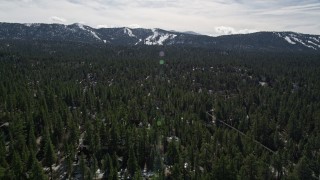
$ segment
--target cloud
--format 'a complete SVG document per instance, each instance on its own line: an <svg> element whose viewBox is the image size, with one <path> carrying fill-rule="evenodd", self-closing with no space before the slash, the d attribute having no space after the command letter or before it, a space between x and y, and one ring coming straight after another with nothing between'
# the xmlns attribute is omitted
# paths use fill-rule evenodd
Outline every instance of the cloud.
<svg viewBox="0 0 320 180"><path fill-rule="evenodd" d="M244 34L256 32L258 31L254 29L243 29L237 30L234 28L233 27L219 26L220 27L215 27L215 31L217 35L223 35L238 34Z"/></svg>
<svg viewBox="0 0 320 180"><path fill-rule="evenodd" d="M217 35L228 34L253 32L256 30L271 31L292 31L315 34L320 34L320 4L319 0L217 0L123 0L57 0L53 1L41 0L0 0L0 22L37 23L73 23L83 21L89 26L98 28L109 27L122 27L127 26L133 28L139 27L146 28L157 28L181 31L192 31L204 34L213 34ZM28 16L21 16L21 14L28 14ZM305 26L302 24L308 24L311 26Z"/></svg>
<svg viewBox="0 0 320 180"><path fill-rule="evenodd" d="M138 24L131 24L129 25L128 26L128 27L133 29L142 27Z"/></svg>
<svg viewBox="0 0 320 180"><path fill-rule="evenodd" d="M108 25L100 24L102 25L98 25L95 27L99 29L102 28L109 28L109 26Z"/></svg>
<svg viewBox="0 0 320 180"><path fill-rule="evenodd" d="M307 15L309 14L320 15L320 3L314 3L310 4L304 4L296 5L284 6L277 8L269 9L265 11L259 12L257 12L257 14L264 15L280 15L278 16L285 15L292 15L303 14Z"/></svg>
<svg viewBox="0 0 320 180"><path fill-rule="evenodd" d="M55 16L53 16L49 19L51 19L51 21L61 23L65 23L67 20L63 18Z"/></svg>

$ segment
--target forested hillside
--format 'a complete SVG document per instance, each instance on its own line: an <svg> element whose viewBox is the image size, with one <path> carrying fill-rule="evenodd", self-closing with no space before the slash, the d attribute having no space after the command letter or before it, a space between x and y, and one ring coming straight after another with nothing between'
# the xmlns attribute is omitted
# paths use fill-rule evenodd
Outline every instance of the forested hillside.
<svg viewBox="0 0 320 180"><path fill-rule="evenodd" d="M86 43L93 43L117 46L158 45L172 46L173 45L212 48L227 50L249 51L282 52L307 52L312 53L320 51L320 36L318 35L303 34L294 32L259 32L247 34L237 34L214 37L205 35L185 33L181 33L176 31L169 31L155 28L151 29L135 28L122 27L116 28L101 28L97 29L78 23L69 25L57 24L40 24L42 23L30 24L4 23L0 22L0 40L41 41L54 41Z"/></svg>
<svg viewBox="0 0 320 180"><path fill-rule="evenodd" d="M264 179L316 179L320 177L320 56L316 54L244 52L224 51L206 48L193 48L173 46L141 46L127 47L67 42L25 41L5 42L1 41L0 56L0 179L128 179Z"/></svg>

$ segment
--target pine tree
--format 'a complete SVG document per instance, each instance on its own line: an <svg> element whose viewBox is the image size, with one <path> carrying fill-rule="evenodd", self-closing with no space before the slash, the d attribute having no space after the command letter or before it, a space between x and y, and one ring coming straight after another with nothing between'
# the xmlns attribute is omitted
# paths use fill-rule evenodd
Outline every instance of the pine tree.
<svg viewBox="0 0 320 180"><path fill-rule="evenodd" d="M21 160L20 155L16 152L14 152L13 154L11 166L12 171L13 169L14 175L16 178L20 178L24 177L23 170L23 164Z"/></svg>
<svg viewBox="0 0 320 180"><path fill-rule="evenodd" d="M182 167L179 166L179 164L175 164L174 166L173 164L171 175L170 177L172 177L172 179L183 179L182 172Z"/></svg>
<svg viewBox="0 0 320 180"><path fill-rule="evenodd" d="M173 164L178 163L179 159L180 158L179 153L177 149L176 144L174 142L170 142L168 146L168 151L166 155L167 160L167 164L170 165L175 165Z"/></svg>
<svg viewBox="0 0 320 180"><path fill-rule="evenodd" d="M142 180L143 179L142 176L141 171L139 170L137 171L136 171L134 175L133 180Z"/></svg>
<svg viewBox="0 0 320 180"><path fill-rule="evenodd" d="M69 156L68 154L66 158L67 172L69 178L70 178L73 170L73 166L72 157L73 157L70 153Z"/></svg>
<svg viewBox="0 0 320 180"><path fill-rule="evenodd" d="M129 150L129 157L127 163L127 167L128 171L131 176L132 178L133 176L135 173L135 172L139 170L139 168L138 164L134 151L133 147L131 146Z"/></svg>
<svg viewBox="0 0 320 180"><path fill-rule="evenodd" d="M106 158L106 161L108 165L107 165L105 173L105 176L109 177L107 178L111 180L116 179L117 175L117 170L114 168L112 159L111 158L109 155L109 153Z"/></svg>
<svg viewBox="0 0 320 180"><path fill-rule="evenodd" d="M27 143L28 141L28 146L30 150L32 150L36 152L37 151L37 147L35 134L33 124L33 122L30 126L30 128L28 136L28 140Z"/></svg>
<svg viewBox="0 0 320 180"><path fill-rule="evenodd" d="M34 155L33 156L33 160L34 158L32 168L30 176L30 179L45 180L49 178L44 174L43 169L41 165L38 161Z"/></svg>
<svg viewBox="0 0 320 180"><path fill-rule="evenodd" d="M117 152L114 152L110 160L112 160L113 165L114 169L114 170L118 171L120 167L119 160L118 162L118 157L116 153Z"/></svg>
<svg viewBox="0 0 320 180"><path fill-rule="evenodd" d="M282 164L281 160L281 156L279 154L275 154L272 159L272 164L275 169L276 173L276 175L277 179L281 179L282 173L283 164Z"/></svg>
<svg viewBox="0 0 320 180"><path fill-rule="evenodd" d="M4 167L0 166L0 179L5 179L6 173L6 169Z"/></svg>
<svg viewBox="0 0 320 180"><path fill-rule="evenodd" d="M87 176L88 171L87 173L87 167L85 161L84 155L82 154L81 153L80 162L80 170L82 177L82 179L85 179Z"/></svg>
<svg viewBox="0 0 320 180"><path fill-rule="evenodd" d="M228 163L232 162L231 161L227 161L226 158L227 157L221 156L217 161L213 163L213 169L212 174L214 179L235 179L235 175L234 175L233 171Z"/></svg>
<svg viewBox="0 0 320 180"><path fill-rule="evenodd" d="M5 144L4 140L3 135L4 134L0 133L0 166L2 166L4 168L8 166L6 159L6 153Z"/></svg>
<svg viewBox="0 0 320 180"><path fill-rule="evenodd" d="M57 161L57 157L54 150L54 147L49 137L47 137L46 142L44 156L44 165L50 168L50 171L51 179L53 179L53 175L52 166Z"/></svg>
<svg viewBox="0 0 320 180"><path fill-rule="evenodd" d="M257 179L257 166L256 159L254 155L250 154L245 158L244 163L240 170L240 174L239 174L241 179L246 179L250 180Z"/></svg>
<svg viewBox="0 0 320 180"><path fill-rule="evenodd" d="M258 179L271 179L272 177L272 175L269 169L269 165L265 163L261 160L259 160L257 166L258 164L257 169L258 176L257 174Z"/></svg>
<svg viewBox="0 0 320 180"><path fill-rule="evenodd" d="M306 157L302 157L299 161L295 168L294 169L294 174L300 179L312 179L312 172L309 166L309 164Z"/></svg>

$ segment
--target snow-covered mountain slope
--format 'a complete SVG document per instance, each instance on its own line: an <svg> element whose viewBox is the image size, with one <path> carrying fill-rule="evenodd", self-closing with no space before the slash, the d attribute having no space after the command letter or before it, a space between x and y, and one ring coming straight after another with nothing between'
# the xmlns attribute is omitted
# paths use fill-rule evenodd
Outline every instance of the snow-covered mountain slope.
<svg viewBox="0 0 320 180"><path fill-rule="evenodd" d="M175 38L178 35L170 33L163 31L155 29L152 29L152 35L151 35L146 38L144 43L147 45L163 45L165 41L171 40Z"/></svg>
<svg viewBox="0 0 320 180"><path fill-rule="evenodd" d="M320 51L320 35L313 35L303 34L291 32L256 32L258 33L247 34L235 35L221 36L215 38L220 45L226 48L238 48L250 50L261 50L284 51Z"/></svg>
<svg viewBox="0 0 320 180"><path fill-rule="evenodd" d="M55 24L28 24L6 23L0 23L0 40L38 40L61 41L66 41L92 43L102 43L112 45L127 45L131 46L138 45L175 45L208 47L232 50L233 49L238 49L254 51L256 50L271 51L309 51L320 52L320 35L315 35L302 34L291 32L260 32L249 34L230 35L215 37L172 31L168 31L160 29L154 29L132 28L125 27L121 28L100 28L98 29L78 23L69 25Z"/></svg>
<svg viewBox="0 0 320 180"><path fill-rule="evenodd" d="M306 36L303 34L288 32L283 32L281 33L276 33L280 38L284 38L289 44L293 44L295 45L299 44L311 49L318 50L320 47L320 36Z"/></svg>
<svg viewBox="0 0 320 180"><path fill-rule="evenodd" d="M137 37L132 33L131 29L130 29L126 27L124 29L124 34L126 34L130 37Z"/></svg>

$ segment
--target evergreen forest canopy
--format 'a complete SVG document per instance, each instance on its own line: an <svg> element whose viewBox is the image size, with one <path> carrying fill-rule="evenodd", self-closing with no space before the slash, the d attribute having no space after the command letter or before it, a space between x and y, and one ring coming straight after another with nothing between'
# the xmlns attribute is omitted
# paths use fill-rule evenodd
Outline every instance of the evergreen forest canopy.
<svg viewBox="0 0 320 180"><path fill-rule="evenodd" d="M320 175L320 54L247 52L241 51L225 51L208 48L193 48L185 46L108 46L104 45L67 42L25 41L0 41L0 179L102 179L228 179L317 179ZM161 51L165 53L164 57L158 56Z"/></svg>

